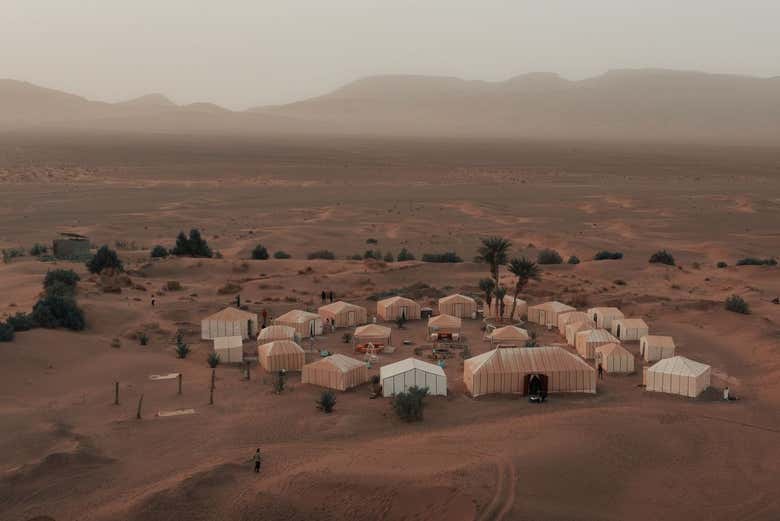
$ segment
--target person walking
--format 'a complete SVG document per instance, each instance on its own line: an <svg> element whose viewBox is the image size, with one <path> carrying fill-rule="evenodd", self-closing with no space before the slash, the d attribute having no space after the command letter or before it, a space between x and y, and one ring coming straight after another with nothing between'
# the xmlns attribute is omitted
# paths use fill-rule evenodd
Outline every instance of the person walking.
<svg viewBox="0 0 780 521"><path fill-rule="evenodd" d="M237 294L236 299L236 305L240 310L241 304L241 298L240 294Z"/></svg>
<svg viewBox="0 0 780 521"><path fill-rule="evenodd" d="M326 293L324 289L323 289L321 293L321 303L324 304L325 304L326 300Z"/></svg>
<svg viewBox="0 0 780 521"><path fill-rule="evenodd" d="M330 303L333 303L334 299L334 292L331 290L330 289L329 296Z"/></svg>
<svg viewBox="0 0 780 521"><path fill-rule="evenodd" d="M151 299L151 305L154 309L156 301L154 295Z"/></svg>
<svg viewBox="0 0 780 521"><path fill-rule="evenodd" d="M601 380L603 380L603 376L604 370L603 371L603 366L599 361L597 368L598 374L598 378Z"/></svg>
<svg viewBox="0 0 780 521"><path fill-rule="evenodd" d="M254 469L255 473L259 473L261 464L261 459L260 450L258 447L255 454L253 458L254 464Z"/></svg>

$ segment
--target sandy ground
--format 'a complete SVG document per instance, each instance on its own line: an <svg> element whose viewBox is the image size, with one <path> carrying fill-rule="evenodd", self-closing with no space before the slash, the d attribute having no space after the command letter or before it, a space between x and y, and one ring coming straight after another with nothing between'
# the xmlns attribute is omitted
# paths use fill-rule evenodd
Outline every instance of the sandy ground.
<svg viewBox="0 0 780 521"><path fill-rule="evenodd" d="M780 306L770 303L780 292L780 268L732 266L737 258L780 253L780 150L768 149L521 143L478 143L328 140L313 142L107 136L38 136L0 135L0 247L47 242L60 230L87 233L95 244L125 242L119 250L135 286L116 294L103 293L81 264L58 262L83 274L78 296L89 323L84 333L38 330L18 334L15 342L0 345L0 519L25 520L43 515L60 520L288 519L487 520L501 519L588 520L776 520L780 511ZM199 320L232 300L216 290L230 281L240 285L243 303L276 316L292 308L316 308L322 288L375 311L372 293L424 282L441 291L474 292L487 267L478 264L440 265L418 263L369 264L342 259L371 247L396 253L404 245L416 254L453 250L470 261L480 234L510 236L518 253L534 255L539 247L552 247L585 260L580 265L546 267L541 282L531 284L523 294L532 304L552 297L584 306L619 305L628 315L645 317L654 333L674 335L679 353L713 366L715 388L728 384L742 399L725 405L711 393L695 400L643 392L640 374L600 380L597 396L556 395L541 407L510 395L472 399L465 395L460 358L448 361L449 397L429 399L423 423L405 424L396 418L387 399L369 400L367 387L340 394L333 415L320 414L313 405L321 392L292 375L283 395L273 394L270 378L257 368L247 382L237 367L219 366L214 406L208 406L210 344L199 339ZM55 265L26 257L0 266L0 315L29 309L37 298L44 273ZM177 231L197 226L224 258L148 260L148 248L157 243L170 245ZM256 243L293 254L292 260L246 261ZM753 313L745 317L724 311L722 300L735 292L750 302ZM661 247L673 251L681 268L648 265L648 255ZM174 357L173 335L182 328L194 352L184 361ZM424 345L424 323L411 323L393 337ZM486 351L477 320L464 327L473 354ZM317 346L351 355L340 331L317 341ZM149 374L183 372L183 395L177 395L174 381L151 382ZM624 251L622 261L587 261L600 248ZM333 249L340 261L306 261L307 251ZM256 446L265 454L262 474L252 474L249 461ZM400 346L371 369L410 355L412 347ZM156 412L195 408L195 415L157 418ZM150 345L142 348L132 335L142 328L150 332ZM543 344L563 342L554 332L538 331ZM134 420L137 399L144 393L144 419ZM182 291L162 291L168 280L180 281ZM113 405L114 381L120 381L120 406ZM730 268L714 268L723 259Z"/></svg>

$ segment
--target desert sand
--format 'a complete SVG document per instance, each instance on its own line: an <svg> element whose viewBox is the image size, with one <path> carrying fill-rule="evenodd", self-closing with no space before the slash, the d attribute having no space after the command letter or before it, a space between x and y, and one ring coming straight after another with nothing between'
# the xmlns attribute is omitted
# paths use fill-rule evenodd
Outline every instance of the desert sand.
<svg viewBox="0 0 780 521"><path fill-rule="evenodd" d="M103 293L81 263L41 262L28 256L0 265L0 316L30 309L40 292L43 275L54 266L75 269L82 277L77 297L87 316L84 332L35 329L0 345L0 519L16 521L45 516L58 520L377 520L777 520L780 516L780 309L770 301L780 294L780 267L733 266L742 256L769 257L780 253L780 149L755 147L334 138L283 139L85 134L6 133L0 136L0 247L29 247L66 231L87 234L94 244L116 247L134 284L118 294ZM651 333L674 335L678 353L713 366L713 389L696 399L644 392L640 374L605 377L595 395L553 395L541 406L515 396L467 397L459 357L448 360L449 397L428 397L424 421L410 424L398 420L387 399L368 400L368 386L338 394L334 413L326 416L314 408L322 389L300 384L300 375L292 375L283 394L274 394L270 376L254 365L248 382L238 367L218 366L214 406L208 404L210 342L200 341L199 320L229 304L236 297L216 290L233 281L250 310L277 316L293 308L317 308L322 288L375 313L374 293L424 282L442 293L476 293L487 266L470 262L483 235L501 235L513 240L514 253L533 257L544 246L584 260L580 265L545 266L541 281L531 283L521 296L532 304L553 298L585 307L611 305L649 322ZM197 227L223 259L148 259L154 244L171 246L178 231ZM467 261L461 264L383 263L344 260L369 248L396 253L404 246L414 253L454 251ZM397 349L369 370L413 354L402 338L425 345L423 321L392 332ZM247 261L256 243L292 254L289 260ZM489 350L476 320L463 325L473 355ZM317 340L317 347L355 356L340 331ZM750 316L726 312L722 301L735 292L751 304ZM680 268L647 264L648 255L663 247L674 253ZM184 361L175 357L173 338L179 328L194 351ZM177 395L174 381L149 381L149 374L183 373L183 394ZM319 248L335 251L336 261L306 260L306 254ZM543 344L564 343L558 334L530 326ZM602 249L622 251L623 261L590 261ZM250 459L258 446L265 457L260 475L252 473ZM718 390L728 384L740 401L718 401ZM157 412L191 408L196 414L158 418ZM145 348L134 338L141 329L152 338ZM137 400L144 393L143 419L135 420ZM120 405L113 405L113 382L120 382ZM179 292L162 289L171 279L182 283ZM244 353L255 355L255 342L247 341ZM625 344L638 355L638 343Z"/></svg>

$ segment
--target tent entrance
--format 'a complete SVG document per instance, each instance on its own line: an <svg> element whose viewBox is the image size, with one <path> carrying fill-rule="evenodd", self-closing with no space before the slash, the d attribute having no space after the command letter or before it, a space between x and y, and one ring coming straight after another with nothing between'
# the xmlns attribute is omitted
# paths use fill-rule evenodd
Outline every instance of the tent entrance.
<svg viewBox="0 0 780 521"><path fill-rule="evenodd" d="M621 326L619 323L616 328L616 336L617 338L621 338Z"/></svg>
<svg viewBox="0 0 780 521"><path fill-rule="evenodd" d="M315 322L316 321L312 320L308 323L310 324L309 331L310 336L313 337L315 336Z"/></svg>
<svg viewBox="0 0 780 521"><path fill-rule="evenodd" d="M348 311L347 316L347 321L349 326L354 326L356 323L356 312L354 311Z"/></svg>
<svg viewBox="0 0 780 521"><path fill-rule="evenodd" d="M408 306L402 306L400 309L400 317L404 320L406 320L408 316L407 309L408 311Z"/></svg>
<svg viewBox="0 0 780 521"><path fill-rule="evenodd" d="M524 395L546 395L548 391L548 379L547 375L539 373L532 373L526 375L524 379Z"/></svg>
<svg viewBox="0 0 780 521"><path fill-rule="evenodd" d="M248 335L250 338L254 336L253 325L251 318L250 320L247 320L247 329Z"/></svg>
<svg viewBox="0 0 780 521"><path fill-rule="evenodd" d="M453 308L454 312L454 316L461 318L464 316L464 304L462 303L455 303Z"/></svg>

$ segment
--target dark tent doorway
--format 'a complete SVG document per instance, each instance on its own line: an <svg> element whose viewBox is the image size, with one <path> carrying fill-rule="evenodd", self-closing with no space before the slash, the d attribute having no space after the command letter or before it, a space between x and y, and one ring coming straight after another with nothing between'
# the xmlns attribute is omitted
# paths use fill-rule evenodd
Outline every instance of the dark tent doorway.
<svg viewBox="0 0 780 521"><path fill-rule="evenodd" d="M546 375L537 373L526 374L524 381L524 395L546 395L548 391L548 378Z"/></svg>

